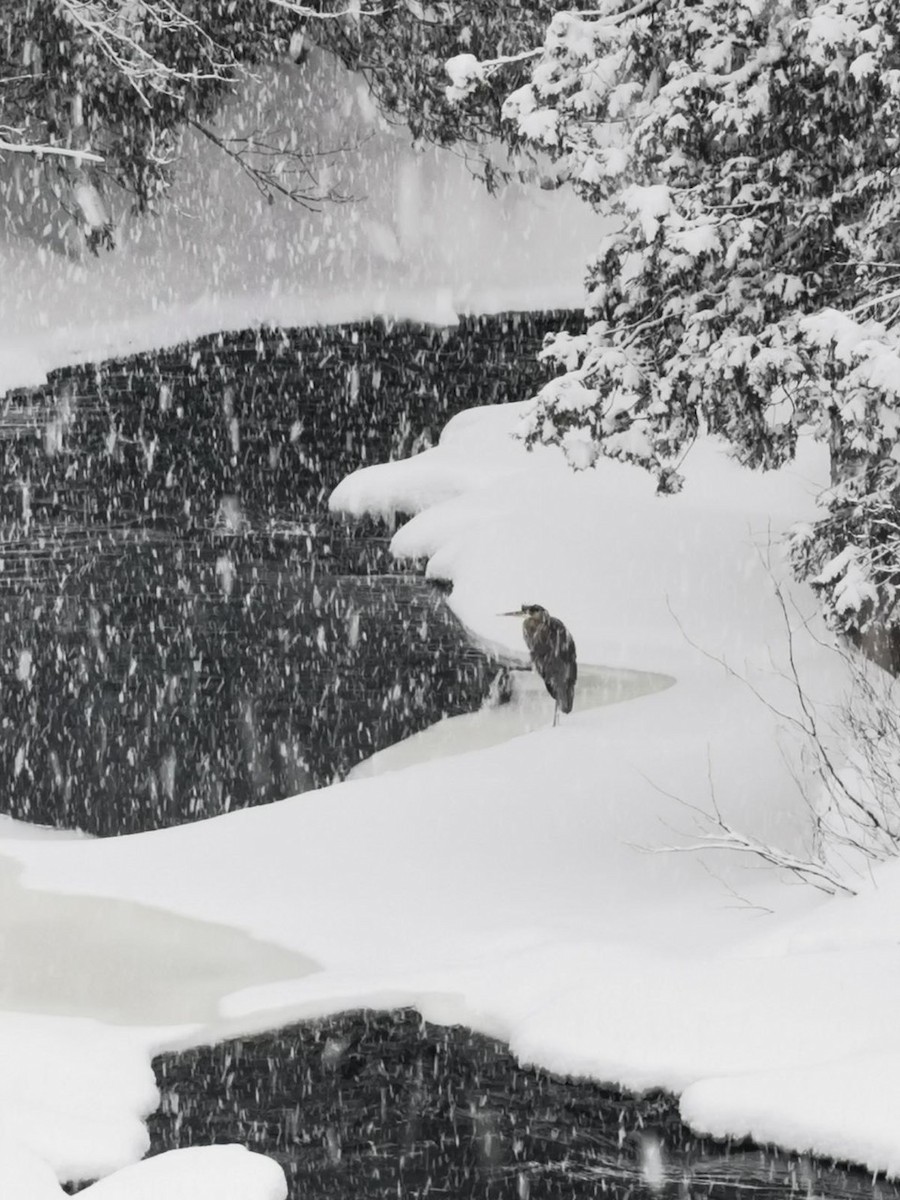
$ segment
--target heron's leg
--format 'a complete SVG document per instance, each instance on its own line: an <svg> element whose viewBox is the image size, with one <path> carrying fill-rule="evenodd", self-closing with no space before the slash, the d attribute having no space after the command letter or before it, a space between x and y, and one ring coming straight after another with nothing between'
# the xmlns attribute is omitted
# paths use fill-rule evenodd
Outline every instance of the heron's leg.
<svg viewBox="0 0 900 1200"><path fill-rule="evenodd" d="M558 725L559 711L559 704L558 700L554 700L554 708L553 727L556 727Z"/></svg>

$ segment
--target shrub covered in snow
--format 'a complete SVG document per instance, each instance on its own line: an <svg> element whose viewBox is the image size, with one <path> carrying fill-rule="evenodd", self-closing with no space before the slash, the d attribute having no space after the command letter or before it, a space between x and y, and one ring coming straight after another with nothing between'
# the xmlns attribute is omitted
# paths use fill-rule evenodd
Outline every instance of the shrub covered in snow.
<svg viewBox="0 0 900 1200"><path fill-rule="evenodd" d="M602 0L588 12L558 12L530 60L530 79L509 94L502 110L509 136L553 157L558 172L592 204L616 214L618 226L601 242L588 268L589 312L594 321L584 338L550 338L544 352L565 374L542 391L522 433L529 440L574 448L578 466L592 460L574 431L586 431L599 453L642 464L655 474L661 492L680 488L680 461L700 429L722 435L746 465L769 469L793 457L799 430L810 427L832 447L834 490L824 499L825 516L798 541L798 563L818 580L840 628L861 633L874 622L900 624L894 608L898 552L892 517L900 481L897 318L900 313L900 193L895 182L900 135L900 50L897 0L710 0L664 7L652 0ZM473 96L505 63L501 56L473 63L456 58L450 93Z"/></svg>

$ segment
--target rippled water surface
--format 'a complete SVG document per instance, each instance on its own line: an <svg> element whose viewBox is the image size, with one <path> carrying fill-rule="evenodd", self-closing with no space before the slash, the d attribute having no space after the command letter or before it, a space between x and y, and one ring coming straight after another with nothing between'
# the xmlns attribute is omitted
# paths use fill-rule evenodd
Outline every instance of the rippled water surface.
<svg viewBox="0 0 900 1200"><path fill-rule="evenodd" d="M660 1091L637 1096L587 1082L562 1079L519 1065L504 1045L461 1028L430 1025L408 1010L389 1013L360 1012L292 1027L274 1036L243 1039L155 1061L164 1101L150 1122L155 1148L234 1139L274 1156L285 1168L292 1200L369 1200L432 1196L567 1200L737 1199L752 1194L771 1200L800 1196L833 1197L837 1200L898 1200L898 1188L875 1181L865 1172L743 1144L720 1143L697 1137L680 1122L674 1098Z"/></svg>
<svg viewBox="0 0 900 1200"><path fill-rule="evenodd" d="M532 387L543 374L533 360L545 324L500 317L445 330L403 325L249 333L217 337L171 351L59 373L47 388L9 395L0 414L0 663L5 683L0 758L8 813L106 835L143 830L269 801L340 778L359 760L442 717L479 706L497 666L468 645L444 602L414 573L398 571L385 550L389 533L382 526L345 524L327 512L327 497L338 480L362 463L405 455L434 441L447 418L468 404L506 399L510 386Z"/></svg>

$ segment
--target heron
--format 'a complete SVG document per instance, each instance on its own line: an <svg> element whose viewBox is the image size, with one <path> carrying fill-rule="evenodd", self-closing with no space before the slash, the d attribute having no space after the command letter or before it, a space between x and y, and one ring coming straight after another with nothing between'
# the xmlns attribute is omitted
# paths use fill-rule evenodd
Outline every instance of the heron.
<svg viewBox="0 0 900 1200"><path fill-rule="evenodd" d="M576 650L574 640L563 622L550 614L542 605L524 603L519 610L499 615L523 617L523 635L533 664L555 702L553 724L557 726L560 710L567 714L572 711L577 673Z"/></svg>

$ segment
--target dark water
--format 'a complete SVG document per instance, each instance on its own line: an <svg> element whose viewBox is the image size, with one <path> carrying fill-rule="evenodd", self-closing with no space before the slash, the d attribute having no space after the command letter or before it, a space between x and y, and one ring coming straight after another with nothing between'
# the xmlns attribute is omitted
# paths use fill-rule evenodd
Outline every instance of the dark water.
<svg viewBox="0 0 900 1200"><path fill-rule="evenodd" d="M150 1123L154 1149L236 1140L277 1159L285 1170L292 1200L386 1200L434 1195L479 1200L573 1200L719 1197L734 1200L752 1193L774 1200L800 1195L895 1200L900 1191L860 1171L741 1144L723 1143L697 1137L680 1122L674 1098L660 1091L639 1096L518 1066L504 1045L465 1029L430 1026L409 1010L390 1013L360 1012L292 1027L274 1036L243 1039L155 1060L163 1101ZM656 1158L662 1169L649 1178L645 1167Z"/></svg>
<svg viewBox="0 0 900 1200"><path fill-rule="evenodd" d="M269 801L335 780L367 755L441 718L478 707L498 667L470 647L440 598L414 573L398 571L386 551L389 531L373 524L349 525L327 514L327 498L337 481L363 462L402 456L435 440L447 418L466 406L527 394L544 375L533 359L545 329L556 321L509 317L472 320L455 331L376 323L348 328L246 333L213 338L158 354L62 372L45 389L9 395L0 411L0 667L3 678L0 756L4 811L28 819L106 835L145 830Z"/></svg>

